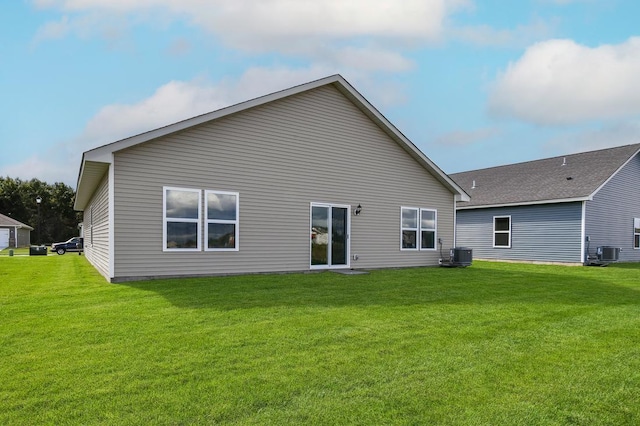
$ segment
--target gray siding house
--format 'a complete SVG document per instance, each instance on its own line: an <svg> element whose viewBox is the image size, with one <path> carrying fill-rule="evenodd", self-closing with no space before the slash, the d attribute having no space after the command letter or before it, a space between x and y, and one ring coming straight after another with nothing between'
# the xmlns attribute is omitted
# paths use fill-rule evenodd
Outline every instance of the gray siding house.
<svg viewBox="0 0 640 426"><path fill-rule="evenodd" d="M439 264L438 238L447 246L454 246L455 200L470 200L466 193L418 149L341 76L335 75L193 118L84 152L79 172L75 209L84 212L83 225L86 259L111 282L150 278L335 269L423 266Z"/></svg>
<svg viewBox="0 0 640 426"><path fill-rule="evenodd" d="M13 248L28 247L30 244L30 234L33 228L10 217L0 214L0 250L7 248Z"/></svg>
<svg viewBox="0 0 640 426"><path fill-rule="evenodd" d="M619 261L640 261L640 144L636 144L454 174L450 176L471 195L471 200L457 203L457 245L473 248L474 258L480 259L583 264L587 259L587 252L592 254L600 245L621 248Z"/></svg>

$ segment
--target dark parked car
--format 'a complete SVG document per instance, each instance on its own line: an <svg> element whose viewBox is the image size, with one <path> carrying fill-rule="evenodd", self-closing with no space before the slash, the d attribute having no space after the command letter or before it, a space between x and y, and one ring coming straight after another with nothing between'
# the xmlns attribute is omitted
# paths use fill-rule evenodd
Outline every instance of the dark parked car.
<svg viewBox="0 0 640 426"><path fill-rule="evenodd" d="M51 247L51 252L55 252L59 255L63 255L66 251L73 252L83 252L83 238L79 237L73 237L67 241L58 243L53 243Z"/></svg>

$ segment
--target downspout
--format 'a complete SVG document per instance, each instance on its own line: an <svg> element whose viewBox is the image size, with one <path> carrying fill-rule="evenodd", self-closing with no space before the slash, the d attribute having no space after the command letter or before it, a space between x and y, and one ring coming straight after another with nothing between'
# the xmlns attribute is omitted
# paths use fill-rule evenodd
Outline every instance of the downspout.
<svg viewBox="0 0 640 426"><path fill-rule="evenodd" d="M456 244L457 238L457 203L456 196L454 193L453 199L454 203L453 204L453 247L457 247L457 242Z"/></svg>
<svg viewBox="0 0 640 426"><path fill-rule="evenodd" d="M115 274L115 255L114 251L115 247L114 234L115 236L114 227L115 222L114 217L115 202L114 198L115 194L114 188L115 188L114 178L115 174L114 172L115 166L115 155L111 152L111 162L108 171L108 216L109 260L109 281L112 282Z"/></svg>
<svg viewBox="0 0 640 426"><path fill-rule="evenodd" d="M587 255L585 246L586 238L586 200L582 201L581 223L581 246L580 244L581 252L581 263L584 265L587 261Z"/></svg>

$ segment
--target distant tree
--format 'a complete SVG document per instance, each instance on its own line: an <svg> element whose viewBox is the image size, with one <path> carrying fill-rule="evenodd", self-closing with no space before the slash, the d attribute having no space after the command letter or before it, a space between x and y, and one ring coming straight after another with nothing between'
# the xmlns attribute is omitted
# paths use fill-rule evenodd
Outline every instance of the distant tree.
<svg viewBox="0 0 640 426"><path fill-rule="evenodd" d="M81 219L81 214L72 210L76 192L69 186L63 183L57 182L51 185L36 179L25 181L18 178L0 177L0 213L31 226L35 229L31 235L31 242L39 244L49 244L56 241L62 241L79 234L77 226ZM36 199L39 195L42 199L38 216L38 207ZM36 241L40 235L40 240Z"/></svg>

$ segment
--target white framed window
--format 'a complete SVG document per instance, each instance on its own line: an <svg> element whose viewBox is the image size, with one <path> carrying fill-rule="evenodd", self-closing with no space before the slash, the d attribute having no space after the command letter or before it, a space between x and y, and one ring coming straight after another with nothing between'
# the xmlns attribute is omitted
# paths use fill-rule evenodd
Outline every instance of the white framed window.
<svg viewBox="0 0 640 426"><path fill-rule="evenodd" d="M430 209L420 209L420 250L435 250L437 238L436 234L437 224L437 211Z"/></svg>
<svg viewBox="0 0 640 426"><path fill-rule="evenodd" d="M493 248L511 248L511 216L493 216Z"/></svg>
<svg viewBox="0 0 640 426"><path fill-rule="evenodd" d="M418 244L419 222L418 218L419 212L419 208L401 207L401 250L418 250Z"/></svg>
<svg viewBox="0 0 640 426"><path fill-rule="evenodd" d="M205 231L206 241L205 250L210 251L238 251L239 227L239 193L235 192L213 191L207 190L205 193L205 219L206 227Z"/></svg>
<svg viewBox="0 0 640 426"><path fill-rule="evenodd" d="M634 218L634 249L640 249L640 218Z"/></svg>
<svg viewBox="0 0 640 426"><path fill-rule="evenodd" d="M168 187L163 187L163 251L199 251L201 248L201 190L195 189Z"/></svg>
<svg viewBox="0 0 640 426"><path fill-rule="evenodd" d="M401 250L435 250L437 238L437 211L432 209L424 209L413 207L401 207Z"/></svg>

